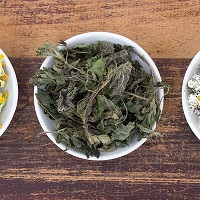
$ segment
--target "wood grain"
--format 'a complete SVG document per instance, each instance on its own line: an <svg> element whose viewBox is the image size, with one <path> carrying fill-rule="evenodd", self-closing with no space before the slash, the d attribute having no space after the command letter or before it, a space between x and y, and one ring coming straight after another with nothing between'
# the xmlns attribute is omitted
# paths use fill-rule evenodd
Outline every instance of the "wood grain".
<svg viewBox="0 0 200 200"><path fill-rule="evenodd" d="M13 119L8 129L0 138L0 199L13 200L34 199L86 199L84 200L114 199L118 200L125 199L141 199L150 200L159 199L180 200L187 199L196 200L200 199L200 142L191 131L186 121L182 110L181 101L181 87L183 76L191 59L154 59L164 81L167 81L171 86L170 92L165 98L163 114L157 130L163 133L164 137L161 141L148 141L139 148L130 154L120 158L108 161L90 161L77 158L70 155L62 151L55 145L51 142L45 134L39 134L42 130L35 114L33 102L33 87L27 83L29 79L40 66L43 61L41 58L10 58L17 75L19 86L19 100L17 109Z"/></svg>
<svg viewBox="0 0 200 200"><path fill-rule="evenodd" d="M140 1L136 0L128 0L124 1L118 0L101 0L97 1L87 0L72 0L68 1L62 0L53 1L45 0L42 1L38 0L1 0L0 5L1 28L0 39L0 46L10 57L30 57L35 56L35 52L37 48L46 41L56 44L60 39L64 40L77 34L90 31L107 31L121 34L133 40L141 46L154 58L191 58L199 51L200 37L199 31L200 29L200 1L194 0L167 0L163 1L149 0Z"/></svg>

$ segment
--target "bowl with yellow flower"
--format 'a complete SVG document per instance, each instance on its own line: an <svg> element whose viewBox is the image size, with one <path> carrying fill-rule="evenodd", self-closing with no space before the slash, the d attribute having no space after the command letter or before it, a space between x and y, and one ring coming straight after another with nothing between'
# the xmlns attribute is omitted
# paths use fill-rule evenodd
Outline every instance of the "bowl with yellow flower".
<svg viewBox="0 0 200 200"><path fill-rule="evenodd" d="M3 134L9 125L12 119L16 109L18 98L18 85L16 75L12 65L10 61L4 52L0 49L0 136Z"/></svg>

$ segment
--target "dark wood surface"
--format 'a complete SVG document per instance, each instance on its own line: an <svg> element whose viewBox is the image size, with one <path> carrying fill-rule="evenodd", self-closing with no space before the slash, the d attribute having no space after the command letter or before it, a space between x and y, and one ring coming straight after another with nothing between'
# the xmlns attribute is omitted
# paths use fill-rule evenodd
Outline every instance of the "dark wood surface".
<svg viewBox="0 0 200 200"><path fill-rule="evenodd" d="M191 60L200 49L200 1L196 0L101 0L55 0L0 0L0 47L11 60L17 75L19 86L19 99L17 109L13 119L7 130L0 138L0 200L46 199L109 200L133 199L140 200L183 200L187 199L200 200L200 142L188 126L183 113L181 102L181 86L185 72ZM39 134L42 130L35 113L33 102L33 86L27 84L29 79L40 66L44 59L35 57L35 50L46 41L56 44L60 39L64 40L77 34L90 31L105 31L117 33L126 36L137 43L146 50L156 63L163 79L171 85L170 93L165 97L163 114L157 130L163 133L164 137L159 141L147 141L139 148L128 155L114 160L97 162L79 159L62 151L44 134Z"/></svg>
<svg viewBox="0 0 200 200"><path fill-rule="evenodd" d="M154 59L164 81L167 81L171 86L170 92L165 98L163 114L157 130L163 133L164 137L161 141L148 141L139 148L130 154L120 158L108 161L90 161L77 158L70 155L64 152L51 142L49 138L44 134L39 134L42 130L36 116L33 103L33 87L27 83L29 79L40 66L43 61L41 58L11 58L11 61L14 65L19 84L19 98L17 110L9 127L0 139L0 199L91 199L181 199L190 199L195 200L200 199L200 142L190 129L186 121L182 110L181 99L181 87L183 76L191 59Z"/></svg>

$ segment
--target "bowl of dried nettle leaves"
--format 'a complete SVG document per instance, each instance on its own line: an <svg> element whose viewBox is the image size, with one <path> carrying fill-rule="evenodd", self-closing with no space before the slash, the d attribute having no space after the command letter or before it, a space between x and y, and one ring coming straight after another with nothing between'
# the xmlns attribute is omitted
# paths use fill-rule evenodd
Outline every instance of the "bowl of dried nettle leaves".
<svg viewBox="0 0 200 200"><path fill-rule="evenodd" d="M34 103L37 116L40 123L44 131L48 136L56 145L70 154L77 157L92 160L108 160L120 157L133 151L143 144L147 138L160 135L155 130L156 126L161 114L163 106L164 88L169 86L163 82L156 66L150 57L139 45L127 38L117 34L105 32L89 32L72 37L65 41L60 41L59 46L55 46L50 43L46 43L37 49L37 56L47 56L41 67L33 76L29 82L34 85Z"/></svg>

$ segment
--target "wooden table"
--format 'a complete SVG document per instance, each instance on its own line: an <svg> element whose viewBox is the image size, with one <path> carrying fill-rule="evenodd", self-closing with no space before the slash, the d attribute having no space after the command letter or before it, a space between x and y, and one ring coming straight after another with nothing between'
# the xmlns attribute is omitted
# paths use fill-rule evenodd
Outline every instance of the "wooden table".
<svg viewBox="0 0 200 200"><path fill-rule="evenodd" d="M112 199L167 200L200 199L200 142L188 126L183 113L181 102L181 85L186 70L192 58L200 49L200 1L192 0L183 1L171 0L160 1L152 0L137 1L133 0L120 1L120 0L101 1L79 0L61 1L37 0L2 0L0 4L0 14L1 18L0 27L0 46L9 57L14 67L19 82L19 100L15 115L10 125L0 139L0 199L16 200L31 199L86 199L90 200L97 199ZM60 150L43 134L39 134L42 130L35 113L33 102L33 87L27 84L28 80L41 65L43 59L35 57L36 48L46 41L54 43L61 39L66 39L74 35L89 31L107 31L121 34L133 40L145 49L154 60L164 81L168 82L171 86L170 92L165 98L163 114L157 130L163 133L164 137L161 141L148 141L135 151L123 157L108 161L89 161L74 157Z"/></svg>

